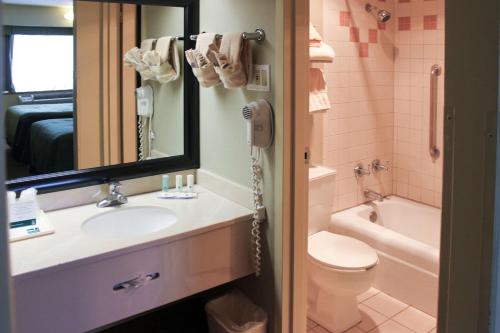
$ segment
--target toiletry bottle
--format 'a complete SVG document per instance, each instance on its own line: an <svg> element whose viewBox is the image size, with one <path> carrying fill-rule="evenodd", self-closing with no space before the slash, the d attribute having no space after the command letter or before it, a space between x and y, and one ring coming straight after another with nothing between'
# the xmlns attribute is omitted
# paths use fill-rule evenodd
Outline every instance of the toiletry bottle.
<svg viewBox="0 0 500 333"><path fill-rule="evenodd" d="M194 191L194 175L191 174L187 176L187 192L189 193L193 193Z"/></svg>
<svg viewBox="0 0 500 333"><path fill-rule="evenodd" d="M162 178L162 192L166 193L167 192L169 191L169 175L163 175Z"/></svg>
<svg viewBox="0 0 500 333"><path fill-rule="evenodd" d="M183 184L183 176L181 175L176 175L176 191L178 192L182 192Z"/></svg>

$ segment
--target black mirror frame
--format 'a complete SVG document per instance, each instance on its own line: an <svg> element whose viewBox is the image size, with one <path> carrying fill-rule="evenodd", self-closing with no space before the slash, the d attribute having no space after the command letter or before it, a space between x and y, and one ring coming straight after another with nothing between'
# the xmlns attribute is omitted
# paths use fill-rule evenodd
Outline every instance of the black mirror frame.
<svg viewBox="0 0 500 333"><path fill-rule="evenodd" d="M199 85L192 72L189 64L185 60L184 65L184 155L116 165L79 170L75 170L20 178L6 182L7 190L18 192L34 186L41 193L45 193L105 183L114 180L123 180L150 176L165 173L191 169L196 169L200 168L199 99ZM190 36L199 33L199 0L111 0L107 1L95 0L82 0L97 2L108 2L143 5L160 5L184 8L184 49L194 48L195 42L191 41Z"/></svg>

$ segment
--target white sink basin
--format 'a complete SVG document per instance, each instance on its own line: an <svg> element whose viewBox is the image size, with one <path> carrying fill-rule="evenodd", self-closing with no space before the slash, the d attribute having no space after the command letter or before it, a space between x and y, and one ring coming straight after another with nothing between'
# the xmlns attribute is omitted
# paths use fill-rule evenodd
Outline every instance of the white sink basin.
<svg viewBox="0 0 500 333"><path fill-rule="evenodd" d="M116 208L112 211L106 212L95 216L86 220L82 225L83 231L96 236L108 238L126 238L145 235L157 232L168 228L177 222L177 218L175 213L167 208L157 207L129 207L127 208Z"/></svg>

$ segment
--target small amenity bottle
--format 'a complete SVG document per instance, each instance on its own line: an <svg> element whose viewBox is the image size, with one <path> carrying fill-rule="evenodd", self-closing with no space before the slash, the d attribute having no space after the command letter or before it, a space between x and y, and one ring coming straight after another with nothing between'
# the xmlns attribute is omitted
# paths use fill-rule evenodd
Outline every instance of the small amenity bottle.
<svg viewBox="0 0 500 333"><path fill-rule="evenodd" d="M193 193L194 191L194 175L191 174L187 176L187 192L189 193Z"/></svg>
<svg viewBox="0 0 500 333"><path fill-rule="evenodd" d="M163 175L162 178L162 192L165 193L169 191L169 175Z"/></svg>
<svg viewBox="0 0 500 333"><path fill-rule="evenodd" d="M176 191L178 192L182 192L183 184L183 176L181 175L176 175Z"/></svg>

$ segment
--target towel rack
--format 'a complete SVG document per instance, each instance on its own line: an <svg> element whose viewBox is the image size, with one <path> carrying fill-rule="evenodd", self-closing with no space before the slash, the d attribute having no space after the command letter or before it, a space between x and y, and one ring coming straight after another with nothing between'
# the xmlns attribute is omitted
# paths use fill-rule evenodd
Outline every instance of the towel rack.
<svg viewBox="0 0 500 333"><path fill-rule="evenodd" d="M266 34L264 29L259 28L254 31L256 32L243 32L242 34L242 38L246 40L254 40L260 42L264 41L266 37ZM198 35L191 35L190 38L193 41L197 40ZM221 39L224 35L218 34L216 36L217 39Z"/></svg>

